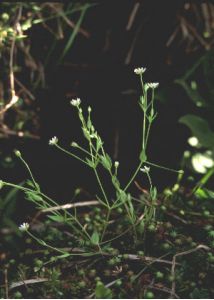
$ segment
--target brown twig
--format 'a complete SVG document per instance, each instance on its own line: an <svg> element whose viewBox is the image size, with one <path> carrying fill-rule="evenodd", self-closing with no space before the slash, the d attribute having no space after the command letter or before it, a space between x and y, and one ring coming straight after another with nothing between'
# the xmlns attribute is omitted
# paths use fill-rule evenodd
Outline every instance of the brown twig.
<svg viewBox="0 0 214 300"><path fill-rule="evenodd" d="M92 206L101 204L100 203L100 202L96 200L93 200L91 201L78 202L76 203L70 204L70 203L62 205L52 207L45 209L44 209L40 212L44 213L53 211L69 209L79 207Z"/></svg>
<svg viewBox="0 0 214 300"><path fill-rule="evenodd" d="M175 278L175 273L176 259L178 256L182 256L187 255L194 252L199 250L202 249L209 251L211 249L208 246L204 245L198 245L198 246L192 249L178 253L174 255L172 260L171 275L173 279L171 289L170 299L171 297L172 299L175 294L176 285Z"/></svg>
<svg viewBox="0 0 214 300"><path fill-rule="evenodd" d="M185 27L189 29L189 32L193 33L192 34L199 42L205 49L209 50L210 48L210 44L206 42L203 38L197 31L185 18L180 16L181 23L183 23Z"/></svg>
<svg viewBox="0 0 214 300"><path fill-rule="evenodd" d="M145 256L141 256L132 254L128 254L127 259L132 260L141 260L147 262L154 262L167 264L172 265L172 262L168 260L161 259L153 257ZM176 264L178 264L177 262Z"/></svg>
<svg viewBox="0 0 214 300"><path fill-rule="evenodd" d="M140 6L140 2L138 2L134 4L133 8L129 17L128 24L127 22L126 30L128 31L130 30L132 26L138 10Z"/></svg>
<svg viewBox="0 0 214 300"><path fill-rule="evenodd" d="M188 221L187 221L176 215L172 212L166 212L167 215L171 216L175 219L178 220L184 224L188 224Z"/></svg>
<svg viewBox="0 0 214 300"><path fill-rule="evenodd" d="M22 83L16 78L14 78L14 79L17 84L18 85L22 88L23 92L24 90L26 94L33 100L35 100L35 96L25 87L23 83Z"/></svg>

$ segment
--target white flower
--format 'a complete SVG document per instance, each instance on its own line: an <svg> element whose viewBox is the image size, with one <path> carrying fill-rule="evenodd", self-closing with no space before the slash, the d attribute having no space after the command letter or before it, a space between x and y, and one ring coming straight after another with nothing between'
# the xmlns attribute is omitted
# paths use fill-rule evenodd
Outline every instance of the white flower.
<svg viewBox="0 0 214 300"><path fill-rule="evenodd" d="M78 147L78 144L76 142L72 142L71 145L73 147Z"/></svg>
<svg viewBox="0 0 214 300"><path fill-rule="evenodd" d="M154 89L158 87L159 85L159 83L155 82L157 83L147 83L148 88Z"/></svg>
<svg viewBox="0 0 214 300"><path fill-rule="evenodd" d="M193 155L191 160L192 164L193 167L195 171L199 173L204 174L208 171L208 169L214 166L214 161L212 157L212 152L208 151L204 152L206 153L196 153Z"/></svg>
<svg viewBox="0 0 214 300"><path fill-rule="evenodd" d="M70 102L71 105L77 107L81 104L81 102L80 98L76 98L78 99L72 99Z"/></svg>
<svg viewBox="0 0 214 300"><path fill-rule="evenodd" d="M140 169L143 173L149 173L150 169L150 167L144 166L144 167Z"/></svg>
<svg viewBox="0 0 214 300"><path fill-rule="evenodd" d="M19 226L19 230L23 232L27 231L29 228L29 224L28 223L24 223Z"/></svg>
<svg viewBox="0 0 214 300"><path fill-rule="evenodd" d="M54 145L58 143L58 138L55 136L49 140L49 145L53 146Z"/></svg>
<svg viewBox="0 0 214 300"><path fill-rule="evenodd" d="M134 73L138 75L142 75L146 70L146 68L140 67L142 68L138 67L140 68L135 68L134 71Z"/></svg>
<svg viewBox="0 0 214 300"><path fill-rule="evenodd" d="M115 161L114 165L116 169L119 167L119 161Z"/></svg>
<svg viewBox="0 0 214 300"><path fill-rule="evenodd" d="M200 146L199 141L197 138L198 137L193 136L189 138L188 137L188 142L192 147L196 147Z"/></svg>

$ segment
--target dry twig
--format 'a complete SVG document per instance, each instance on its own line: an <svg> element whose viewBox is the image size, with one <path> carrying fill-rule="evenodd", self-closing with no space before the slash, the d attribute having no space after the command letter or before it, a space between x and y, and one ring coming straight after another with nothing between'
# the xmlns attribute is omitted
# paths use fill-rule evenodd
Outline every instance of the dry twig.
<svg viewBox="0 0 214 300"><path fill-rule="evenodd" d="M45 209L44 209L40 212L44 213L53 211L69 209L79 207L92 206L101 204L98 202L100 201L94 200L90 201L79 202L71 204L70 203L62 205L52 207Z"/></svg>
<svg viewBox="0 0 214 300"><path fill-rule="evenodd" d="M37 279L30 279L17 282L11 284L9 288L9 290L11 290L17 287L19 287L23 285L26 285L27 286L28 284L32 284L45 282L49 281L48 278L39 278Z"/></svg>

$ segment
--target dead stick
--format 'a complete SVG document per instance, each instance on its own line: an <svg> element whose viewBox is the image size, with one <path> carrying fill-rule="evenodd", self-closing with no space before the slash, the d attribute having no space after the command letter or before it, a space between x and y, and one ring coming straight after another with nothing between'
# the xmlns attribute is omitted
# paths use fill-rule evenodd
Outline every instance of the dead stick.
<svg viewBox="0 0 214 300"><path fill-rule="evenodd" d="M69 209L78 207L91 206L97 205L101 203L98 202L100 201L94 200L90 201L79 202L71 204L66 204L52 207L45 209L44 209L40 212L44 213L53 211Z"/></svg>

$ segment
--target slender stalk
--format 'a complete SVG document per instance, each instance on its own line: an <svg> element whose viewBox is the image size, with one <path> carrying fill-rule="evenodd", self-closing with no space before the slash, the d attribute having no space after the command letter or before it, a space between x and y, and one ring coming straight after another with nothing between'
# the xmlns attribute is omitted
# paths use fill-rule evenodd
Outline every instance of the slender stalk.
<svg viewBox="0 0 214 300"><path fill-rule="evenodd" d="M107 226L108 228L108 224L111 212L111 208L108 209L107 217L106 218L104 227L101 238L101 242L102 242L106 232Z"/></svg>
<svg viewBox="0 0 214 300"><path fill-rule="evenodd" d="M166 167L160 165L147 161L146 160L146 164L153 166L157 168L158 168L168 171L169 171L177 173L182 174L185 172L182 170L176 170Z"/></svg>
<svg viewBox="0 0 214 300"><path fill-rule="evenodd" d="M129 187L137 175L139 171L143 164L144 163L146 162L141 161L138 166L136 170L127 184L123 190L125 192Z"/></svg>
<svg viewBox="0 0 214 300"><path fill-rule="evenodd" d="M38 190L38 186L31 171L29 166L26 161L21 157L23 156L19 156L20 159L23 163L27 169L29 173L33 183L36 190Z"/></svg>
<svg viewBox="0 0 214 300"><path fill-rule="evenodd" d="M98 183L103 195L107 205L109 208L109 202L107 196L105 192L102 184L97 171L95 167L94 169L95 175Z"/></svg>
<svg viewBox="0 0 214 300"><path fill-rule="evenodd" d="M86 165L89 166L89 164L85 161L79 157L63 148L57 144L54 145L63 152L67 154L80 161Z"/></svg>
<svg viewBox="0 0 214 300"><path fill-rule="evenodd" d="M201 179L196 185L194 188L192 193L194 194L198 189L203 187L207 182L210 178L211 177L213 176L214 172L214 167L210 169Z"/></svg>
<svg viewBox="0 0 214 300"><path fill-rule="evenodd" d="M147 147L149 135L150 134L151 124L153 123L149 122L146 136L145 143L145 149Z"/></svg>
<svg viewBox="0 0 214 300"><path fill-rule="evenodd" d="M84 232L88 239L90 239L90 236L82 225L72 214L68 212L64 209L64 212L76 222L81 229L81 231L78 230L78 233L80 233ZM5 186L9 186L15 188L16 188L25 192L28 192L35 193L35 191L24 187L20 186L7 182L3 182L3 183ZM39 191L37 191L37 194L43 197L55 206L59 205L58 204L58 203L43 193ZM47 204L50 208L51 206L50 204L46 202L46 206ZM72 227L73 229L73 226Z"/></svg>
<svg viewBox="0 0 214 300"><path fill-rule="evenodd" d="M96 169L94 157L92 147L93 145L91 141L89 143L91 157L94 165L93 169L98 183L103 195L107 205L109 208L109 202L106 194L101 181L98 173Z"/></svg>
<svg viewBox="0 0 214 300"><path fill-rule="evenodd" d="M50 249L60 253L63 254L67 254L67 252L54 247L48 244L44 241L39 239L35 236L29 231L27 230L28 235L38 242L40 245L45 246Z"/></svg>

